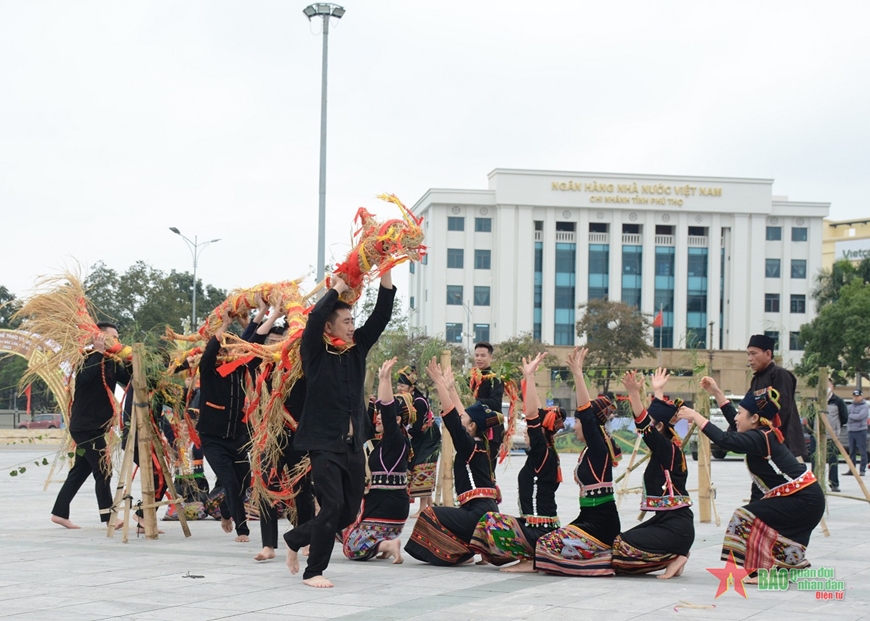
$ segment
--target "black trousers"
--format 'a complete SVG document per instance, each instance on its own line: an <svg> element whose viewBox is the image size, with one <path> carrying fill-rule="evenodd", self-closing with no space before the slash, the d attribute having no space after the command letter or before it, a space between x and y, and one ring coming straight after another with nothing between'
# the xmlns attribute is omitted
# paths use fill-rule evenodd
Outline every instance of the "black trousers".
<svg viewBox="0 0 870 621"><path fill-rule="evenodd" d="M66 480L59 492L52 510L52 514L60 518L69 519L71 501L89 476L93 475L95 482L95 489L99 510L111 509L113 501L111 486L111 473L105 461L106 440L104 434L98 433L97 437L86 437L92 434L81 437L76 434L72 436L76 444L76 455L73 467L69 472ZM102 513L99 518L104 523L109 521L110 513Z"/></svg>
<svg viewBox="0 0 870 621"><path fill-rule="evenodd" d="M363 451L354 452L349 444L345 452L309 451L316 498L320 506L320 512L311 520L284 534L285 541L290 549L297 551L306 545L310 545L309 557L303 578L308 579L322 574L328 565L335 542L336 533L353 523L360 509L365 487L365 457Z"/></svg>
<svg viewBox="0 0 870 621"><path fill-rule="evenodd" d="M315 509L314 502L314 491L310 472L300 481L294 501L296 509L296 522L293 526L298 527L314 518ZM261 538L263 547L277 548L278 544L279 517L277 508L265 499L260 502L260 524ZM280 474L286 465L290 470L303 459L306 453L287 449L275 465L276 471Z"/></svg>
<svg viewBox="0 0 870 621"><path fill-rule="evenodd" d="M225 500L231 516L234 521L237 535L246 535L250 534L244 504L246 491L250 486L251 469L247 454L247 446L249 439L245 433L237 438L224 438L205 434L201 434L202 447L204 455L226 492ZM225 517L222 507L222 517Z"/></svg>

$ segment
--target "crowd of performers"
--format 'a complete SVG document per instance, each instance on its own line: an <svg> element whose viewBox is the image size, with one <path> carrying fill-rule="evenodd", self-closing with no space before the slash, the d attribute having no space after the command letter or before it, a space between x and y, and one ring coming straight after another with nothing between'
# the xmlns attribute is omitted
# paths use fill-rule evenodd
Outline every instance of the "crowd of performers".
<svg viewBox="0 0 870 621"><path fill-rule="evenodd" d="M260 377L280 370L251 357L227 371L219 361L230 320L223 321L205 345L195 378L189 376L189 412L195 417L196 477L201 477L203 456L217 476L223 497L214 504L226 532L235 531L237 542L249 541L249 514L259 512L262 548L255 558L261 562L275 557L283 515L289 516L292 527L284 533L289 570L300 572L300 552L307 557L302 580L311 587L331 587L325 575L336 541L347 559L363 561L378 557L403 562L400 538L414 501L421 503L404 551L419 561L442 566L470 563L476 556L504 571L590 577L661 572L660 579L681 576L695 538L684 451L673 425L681 419L691 422L721 448L745 455L752 483L751 502L735 511L726 529L722 555L749 569L807 567L806 546L825 509L824 495L809 466L802 462L803 442L790 446L797 421L789 378L772 363L772 344L763 336L753 336L748 350L755 375L752 388L736 409L709 376L700 385L715 398L731 426L724 432L685 404L664 398L668 374L661 368L649 379L653 395L647 403L645 377L630 371L622 378L637 428L651 455L643 475L641 510L652 516L630 529L622 529L615 501L613 473L622 453L608 430L616 406L606 396L590 397L584 377L585 349L576 348L566 359L576 382L576 412L541 405L534 380L546 353L522 361L522 395L528 438L527 458L518 476L519 516L500 512L501 492L495 478L495 463L505 430L501 410L504 385L491 371L492 345L476 345L471 399L463 402L453 370L432 360L425 371L440 404L440 426L411 366L395 371L396 359L388 360L379 368L377 393L366 408L364 390L367 356L390 321L395 293L389 269L382 272L375 307L365 323L356 329L351 306L339 299L349 286L337 276L309 313L301 336L300 355L303 374L283 400L285 416L276 449L261 458L258 473L266 493L253 508L245 495L252 486L252 442L246 415L250 410L250 375L256 367ZM70 433L77 446L75 461L52 510L52 521L71 529L69 503L89 475L94 475L101 520L106 521L113 502L109 475L102 466L106 450L105 431L113 416L110 387L130 381L130 367L105 353L119 337L113 324L101 324L78 376L71 409ZM579 515L562 526L555 497L563 474L554 439L571 414L575 418L574 435L586 445L573 470L579 501ZM453 475L456 506L432 505L442 433L449 433L454 448ZM265 344L283 339L287 327L275 327L281 312L263 304L240 340Z"/></svg>

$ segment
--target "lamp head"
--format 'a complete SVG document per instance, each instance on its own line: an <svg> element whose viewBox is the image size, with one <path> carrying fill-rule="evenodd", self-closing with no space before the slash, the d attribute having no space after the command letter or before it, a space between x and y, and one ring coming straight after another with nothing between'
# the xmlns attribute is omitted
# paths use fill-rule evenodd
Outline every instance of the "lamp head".
<svg viewBox="0 0 870 621"><path fill-rule="evenodd" d="M174 233L178 235L181 235L180 231L178 228L174 227L169 227L169 230Z"/></svg>

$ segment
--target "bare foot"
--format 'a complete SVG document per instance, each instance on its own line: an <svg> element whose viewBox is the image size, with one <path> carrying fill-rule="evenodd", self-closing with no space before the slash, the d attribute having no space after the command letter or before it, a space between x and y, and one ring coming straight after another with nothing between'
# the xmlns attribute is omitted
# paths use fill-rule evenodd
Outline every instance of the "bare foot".
<svg viewBox="0 0 870 621"><path fill-rule="evenodd" d="M289 548L288 548L287 552L286 561L287 566L293 576L298 573L300 568L297 552Z"/></svg>
<svg viewBox="0 0 870 621"><path fill-rule="evenodd" d="M660 579L669 579L680 575L688 559L687 556L680 555L669 563L664 574L657 576Z"/></svg>
<svg viewBox="0 0 870 621"><path fill-rule="evenodd" d="M274 559L276 555L274 549L265 545L263 548L254 558L257 561L262 561Z"/></svg>
<svg viewBox="0 0 870 621"><path fill-rule="evenodd" d="M678 577L681 576L687 563L683 563L679 568L676 573L674 577ZM691 555L690 551L686 556L687 561L690 557Z"/></svg>
<svg viewBox="0 0 870 621"><path fill-rule="evenodd" d="M743 583L746 584L758 584L758 577L756 576L754 577L747 577L743 579Z"/></svg>
<svg viewBox="0 0 870 621"><path fill-rule="evenodd" d="M311 587L318 588L331 588L334 586L332 582L325 578L325 577L321 575L319 576L315 576L309 579L303 580L303 584Z"/></svg>
<svg viewBox="0 0 870 621"><path fill-rule="evenodd" d="M476 562L476 565L486 565L490 563L484 558L482 556L480 560Z"/></svg>
<svg viewBox="0 0 870 621"><path fill-rule="evenodd" d="M376 558L376 559L383 560L389 558L389 556L387 553L383 552L379 554L378 554Z"/></svg>
<svg viewBox="0 0 870 621"><path fill-rule="evenodd" d="M241 543L245 543L250 541L249 536L246 534L241 534L236 536L235 541Z"/></svg>
<svg viewBox="0 0 870 621"><path fill-rule="evenodd" d="M81 527L72 523L69 519L63 518L53 515L51 517L51 521L56 524L60 525L68 529L80 529Z"/></svg>
<svg viewBox="0 0 870 621"><path fill-rule="evenodd" d="M500 568L500 572L511 573L533 573L537 571L534 566L534 562L530 560L521 560L519 563L505 567Z"/></svg>
<svg viewBox="0 0 870 621"><path fill-rule="evenodd" d="M300 551L301 552L303 556L308 557L310 553L310 545L306 545L301 548Z"/></svg>
<svg viewBox="0 0 870 621"><path fill-rule="evenodd" d="M221 517L221 524L222 530L226 533L231 533L233 530L233 522L232 518L225 519Z"/></svg>
<svg viewBox="0 0 870 621"><path fill-rule="evenodd" d="M394 539L392 540L384 541L379 544L379 550L384 558L391 555L394 559L393 564L403 564L403 558L401 552L401 543L399 539Z"/></svg>

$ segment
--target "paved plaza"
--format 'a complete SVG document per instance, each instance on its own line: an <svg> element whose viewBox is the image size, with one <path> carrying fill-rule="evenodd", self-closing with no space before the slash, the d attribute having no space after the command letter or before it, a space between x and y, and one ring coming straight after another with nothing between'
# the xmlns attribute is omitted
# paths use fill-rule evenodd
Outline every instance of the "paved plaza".
<svg viewBox="0 0 870 621"><path fill-rule="evenodd" d="M35 467L33 462L53 458L55 446L0 446L0 492L3 528L0 532L0 618L73 621L124 619L144 621L321 619L364 620L439 620L620 621L632 619L692 619L813 621L824 618L845 621L870 618L870 504L831 496L826 523L831 535L825 538L818 527L807 551L814 568L829 567L846 586L842 601L816 600L816 591L798 591L794 583L785 592L761 592L750 584L745 600L731 588L716 600L719 580L705 569L725 567L719 556L723 532L733 509L749 498L749 476L741 460L713 461L713 475L721 524L699 524L696 508L696 540L683 577L664 582L653 577L577 578L504 574L490 566L430 567L407 556L402 566L385 561L353 562L345 559L337 546L327 573L336 588L319 590L303 586L300 576L291 576L283 563L283 549L276 560L257 564L252 557L260 549L258 525L252 524L251 543L238 544L213 521L191 523L192 537L185 539L177 522L159 522L165 533L155 542L132 536L128 544L122 543L120 533L110 540L98 523L92 480L88 481L73 503L71 519L84 528L69 532L49 522L50 508L61 483L53 482L46 493L42 489L49 467ZM557 497L563 523L576 517L578 502L571 472L577 455L562 455L564 481ZM525 457L516 453L499 471L506 512L516 512L516 475ZM620 505L623 530L637 524L639 495L627 494ZM841 477L842 492L861 495L853 477ZM696 488L696 464L690 460L689 489ZM10 467L20 464L28 469L17 477L8 476ZM409 537L414 521L409 520L402 539ZM642 473L635 471L630 482L638 485ZM624 471L627 458L616 473Z"/></svg>

